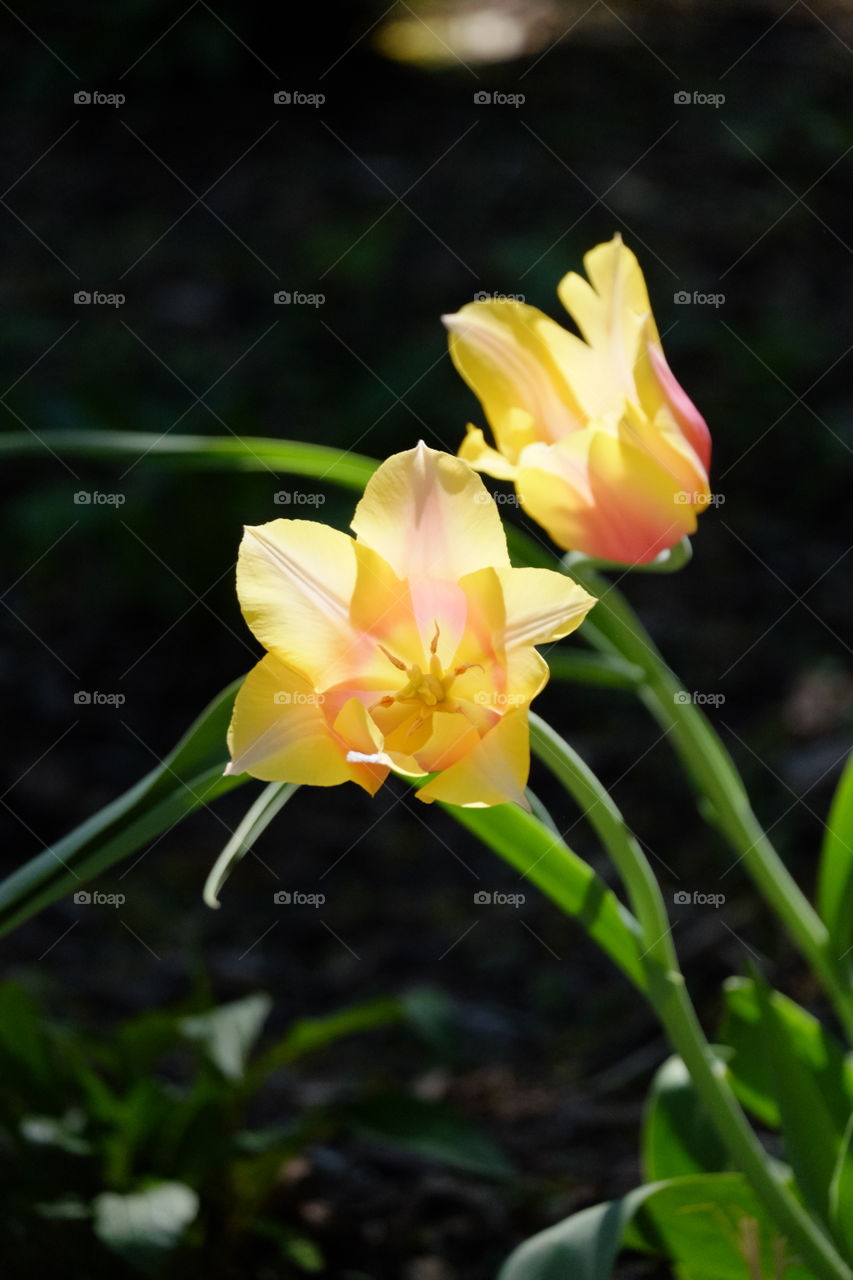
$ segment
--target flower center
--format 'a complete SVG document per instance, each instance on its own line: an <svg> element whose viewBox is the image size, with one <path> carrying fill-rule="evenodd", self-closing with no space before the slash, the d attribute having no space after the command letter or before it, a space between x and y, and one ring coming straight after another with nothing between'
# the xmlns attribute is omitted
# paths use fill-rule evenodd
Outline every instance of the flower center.
<svg viewBox="0 0 853 1280"><path fill-rule="evenodd" d="M405 672L407 680L396 693L382 698L378 705L389 707L398 702L411 705L420 709L421 717L429 716L437 708L448 711L458 709L450 697L450 689L456 677L473 667L481 665L474 663L465 664L444 671L437 653L440 630L437 622L430 646L429 668L425 672L418 663L408 665L392 654L380 643L379 648L398 670Z"/></svg>

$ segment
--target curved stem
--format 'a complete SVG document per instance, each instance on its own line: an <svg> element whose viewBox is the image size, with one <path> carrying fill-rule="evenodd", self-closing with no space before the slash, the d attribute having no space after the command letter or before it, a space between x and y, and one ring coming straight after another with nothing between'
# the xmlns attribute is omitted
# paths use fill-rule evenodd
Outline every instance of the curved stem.
<svg viewBox="0 0 853 1280"><path fill-rule="evenodd" d="M622 879L633 910L642 929L649 998L676 1052L681 1056L700 1096L738 1167L742 1170L779 1228L818 1276L827 1280L851 1280L853 1274L819 1224L806 1211L777 1174L738 1103L702 1031L681 972L660 887L648 861L607 790L571 747L537 715L531 713L531 747L538 758L552 771L585 813L609 852Z"/></svg>
<svg viewBox="0 0 853 1280"><path fill-rule="evenodd" d="M742 860L757 888L775 911L823 984L847 1034L853 1041L853 989L834 961L826 926L787 869L755 815L733 761L705 715L684 690L621 593L585 563L572 564L570 574L599 600L584 631L595 646L604 652L616 655L642 669L644 677L638 688L641 699L670 738L700 796L706 801L707 814Z"/></svg>

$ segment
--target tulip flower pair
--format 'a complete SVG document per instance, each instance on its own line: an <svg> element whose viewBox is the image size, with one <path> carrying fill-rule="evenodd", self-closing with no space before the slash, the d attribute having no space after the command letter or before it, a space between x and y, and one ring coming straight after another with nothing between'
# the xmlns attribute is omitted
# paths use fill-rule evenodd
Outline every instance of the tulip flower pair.
<svg viewBox="0 0 853 1280"><path fill-rule="evenodd" d="M239 691L229 732L230 772L302 784L334 785L350 779L373 795L391 771L420 781L419 799L479 807L524 800L529 764L528 707L548 679L548 667L534 646L562 639L580 625L595 599L557 571L511 568L497 507L473 469L516 482L520 502L561 546L627 564L648 561L695 529L696 513L708 500L709 432L666 364L637 261L617 238L586 255L591 284L570 273L559 293L587 341L569 333L534 308L512 301L473 303L446 319L454 362L483 404L497 448L472 426L457 459L422 445L386 460L369 482L352 521L355 538L315 522L284 519L246 530L238 561L237 588L245 620L268 652Z"/></svg>

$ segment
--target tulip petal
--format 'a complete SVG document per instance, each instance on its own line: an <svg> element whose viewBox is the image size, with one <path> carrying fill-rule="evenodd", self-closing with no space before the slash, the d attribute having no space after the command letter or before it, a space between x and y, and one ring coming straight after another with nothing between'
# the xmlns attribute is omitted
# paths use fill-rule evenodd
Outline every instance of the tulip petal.
<svg viewBox="0 0 853 1280"><path fill-rule="evenodd" d="M618 232L611 241L598 245L583 257L589 281L574 272L567 273L558 286L558 295L589 345L604 356L612 380L617 377L623 394L632 395L634 387L633 370L640 337L651 315L651 305L643 275L635 254L624 245Z"/></svg>
<svg viewBox="0 0 853 1280"><path fill-rule="evenodd" d="M529 774L529 734L527 709L507 712L479 742L474 750L431 780L415 794L426 804L436 800L465 807L486 807L514 801L529 810L524 790Z"/></svg>
<svg viewBox="0 0 853 1280"><path fill-rule="evenodd" d="M538 439L554 442L581 425L583 417L573 391L572 372L578 362L585 363L589 357L583 343L535 307L512 300L492 300L466 304L459 312L441 317L450 332L449 351L458 371L480 400L495 436L498 449L513 464L524 447Z"/></svg>
<svg viewBox="0 0 853 1280"><path fill-rule="evenodd" d="M650 416L655 417L661 401L667 406L683 435L692 447L707 474L710 467L711 453L710 433L705 421L674 376L659 345L650 338L645 353L641 353L635 372L640 396L644 403L650 403Z"/></svg>
<svg viewBox="0 0 853 1280"><path fill-rule="evenodd" d="M414 449L390 457L372 476L359 503L351 526L359 539L383 557L401 579L443 579L453 583L466 574L489 564L509 565L506 540L497 507L477 475L463 461L429 448L422 442Z"/></svg>
<svg viewBox="0 0 853 1280"><path fill-rule="evenodd" d="M504 695L504 705L506 709L529 707L530 702L541 692L550 677L550 669L547 662L535 648L522 647L513 650L507 655L506 672L506 687Z"/></svg>
<svg viewBox="0 0 853 1280"><path fill-rule="evenodd" d="M327 725L322 708L322 695L318 695L308 681L273 655L267 655L250 671L238 692L228 733L228 744L232 759L226 772L230 774L248 773L265 781L283 781L306 785L331 786L347 781L352 776L344 752Z"/></svg>
<svg viewBox="0 0 853 1280"><path fill-rule="evenodd" d="M696 529L696 519L690 491L684 489L682 478L657 462L621 425L617 433L595 427L552 448L535 446L526 452L516 480L521 506L546 529L555 542L566 550L579 550L592 557L624 563L646 563ZM577 483L581 446L586 452L586 474L583 485Z"/></svg>
<svg viewBox="0 0 853 1280"><path fill-rule="evenodd" d="M350 604L356 582L356 561L353 539L338 530L312 521L278 519L262 526L246 527L237 564L237 589L245 621L264 647L307 676L318 689L334 684L375 656L376 644L350 624Z"/></svg>
<svg viewBox="0 0 853 1280"><path fill-rule="evenodd" d="M432 717L432 732L423 746L414 753L424 773L430 773L447 770L463 757L469 754L479 746L480 736L469 719L459 712L436 712Z"/></svg>
<svg viewBox="0 0 853 1280"><path fill-rule="evenodd" d="M471 424L467 424L465 437L458 451L458 456L475 470L487 474L496 479L513 480L515 473L515 467L502 453L486 444L483 432Z"/></svg>
<svg viewBox="0 0 853 1280"><path fill-rule="evenodd" d="M542 644L556 641L568 635L578 627L596 602L594 597L564 575L547 569L535 568L512 568L498 573L504 598L506 617L504 640L507 651L520 646Z"/></svg>

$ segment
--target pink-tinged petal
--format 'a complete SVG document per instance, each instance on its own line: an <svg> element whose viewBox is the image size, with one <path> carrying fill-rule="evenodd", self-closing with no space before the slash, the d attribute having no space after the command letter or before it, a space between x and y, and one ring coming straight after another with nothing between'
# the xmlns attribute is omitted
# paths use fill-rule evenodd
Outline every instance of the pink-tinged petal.
<svg viewBox="0 0 853 1280"><path fill-rule="evenodd" d="M578 457L567 457L562 445L530 457L531 466L521 465L517 479L519 498L524 509L546 529L555 542L566 550L579 550L590 556L628 564L649 562L696 529L696 510L704 509L707 485L695 491L685 489L682 475L653 458L623 426L616 434L603 429L590 431L587 440L587 478L583 489L576 484Z"/></svg>
<svg viewBox="0 0 853 1280"><path fill-rule="evenodd" d="M352 538L337 530L311 521L279 519L258 527L247 527L241 544L237 569L237 589L245 621L264 647L307 676L317 689L339 682L346 673L356 670L375 652L376 645L354 628L350 619L350 605L356 581L356 556Z"/></svg>
<svg viewBox="0 0 853 1280"><path fill-rule="evenodd" d="M477 475L461 460L431 449L421 442L415 449L392 456L370 478L351 525L358 539L382 556L401 579L443 579L451 582L487 564L509 565L506 540L497 507Z"/></svg>
<svg viewBox="0 0 853 1280"><path fill-rule="evenodd" d="M529 810L524 791L529 774L529 729L526 709L510 711L481 739L473 751L431 780L417 792L418 798L427 803L437 800L465 807L485 807L514 802Z"/></svg>
<svg viewBox="0 0 853 1280"><path fill-rule="evenodd" d="M230 774L248 773L261 780L323 786L337 785L352 778L352 770L338 741L330 730L323 713L322 697L305 678L272 655L267 655L247 676L237 695L228 735L228 743L232 758L226 772Z"/></svg>
<svg viewBox="0 0 853 1280"><path fill-rule="evenodd" d="M646 350L647 367L651 369L659 390L659 395L668 408L683 434L694 450L706 473L710 470L711 450L711 439L709 430L705 421L674 376L659 345L650 338ZM647 384L643 379L643 364L641 360L638 370L638 383L642 394Z"/></svg>
<svg viewBox="0 0 853 1280"><path fill-rule="evenodd" d="M433 639L437 636L437 653L445 666L449 665L466 628L468 609L468 603L464 592L458 583L428 578L412 578L410 584L414 613L422 647L421 653L412 660L423 662L430 649Z"/></svg>

